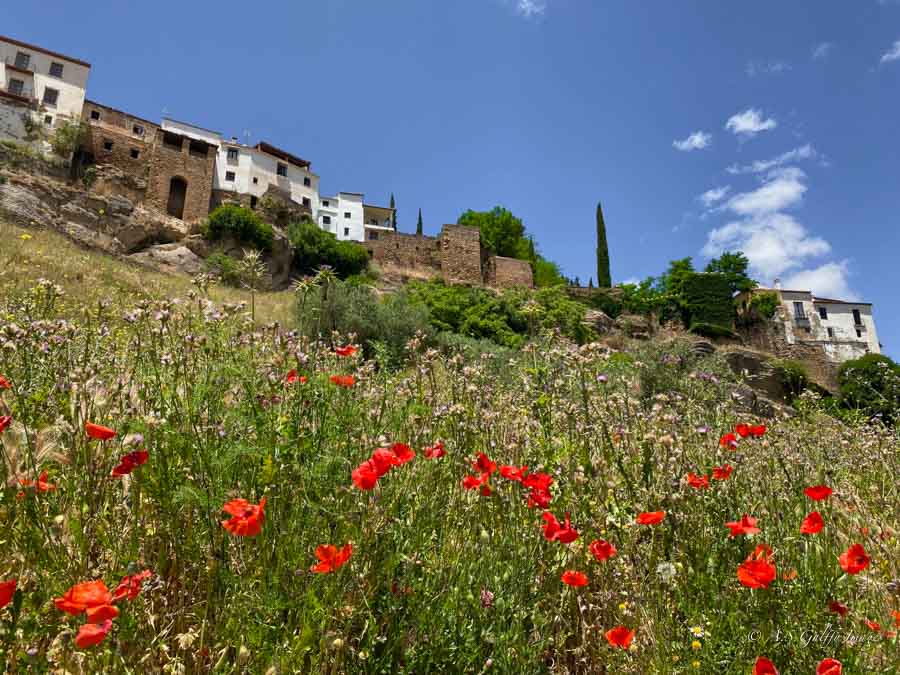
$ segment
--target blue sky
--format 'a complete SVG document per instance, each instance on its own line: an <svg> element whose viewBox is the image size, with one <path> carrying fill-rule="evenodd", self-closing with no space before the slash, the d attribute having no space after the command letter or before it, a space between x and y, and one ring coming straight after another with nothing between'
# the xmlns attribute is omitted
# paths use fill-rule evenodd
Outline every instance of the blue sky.
<svg viewBox="0 0 900 675"><path fill-rule="evenodd" d="M545 255L585 282L594 272L594 208L602 199L608 228L614 280L636 279L660 273L671 259L692 255L699 264L720 248L743 249L751 258L757 278L873 302L881 339L890 355L900 356L900 275L897 270L900 247L900 0L722 2L711 0L383 0L156 2L151 6L108 0L87 3L43 0L39 3L13 3L3 9L3 32L92 62L89 97L154 120L164 114L254 142L264 139L311 160L325 191L360 191L373 204L397 195L400 229L414 230L417 208L422 207L427 231L434 232L465 210L504 205L523 218Z"/></svg>

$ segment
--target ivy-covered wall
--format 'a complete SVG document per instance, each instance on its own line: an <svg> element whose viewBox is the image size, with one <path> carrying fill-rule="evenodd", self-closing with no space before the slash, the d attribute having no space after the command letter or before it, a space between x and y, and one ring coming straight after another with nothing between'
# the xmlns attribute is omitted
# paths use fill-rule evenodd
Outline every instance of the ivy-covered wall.
<svg viewBox="0 0 900 675"><path fill-rule="evenodd" d="M733 329L734 309L731 288L726 275L715 273L690 273L685 276L682 293L685 305L685 324L691 329L710 326L721 328L729 332Z"/></svg>

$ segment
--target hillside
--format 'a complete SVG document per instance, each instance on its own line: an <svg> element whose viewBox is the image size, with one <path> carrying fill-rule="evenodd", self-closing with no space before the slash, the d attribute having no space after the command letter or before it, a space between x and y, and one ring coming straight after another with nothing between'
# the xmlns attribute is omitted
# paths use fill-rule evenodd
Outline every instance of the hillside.
<svg viewBox="0 0 900 675"><path fill-rule="evenodd" d="M256 327L218 304L248 300L248 293L215 287L189 301L190 278L161 275L108 255L82 250L55 233L0 223L0 376L0 442L4 488L0 494L0 656L6 671L285 673L289 672L748 673L763 656L784 672L811 673L825 659L838 659L848 673L896 672L900 566L900 442L896 432L877 426L847 426L821 413L811 397L795 412L779 408L765 421L747 412L733 394L741 387L722 355L680 338L579 345L551 333L537 334L520 350L495 354L441 351L413 339L400 369L384 368L339 337L324 342ZM292 328L293 293L259 295L258 319ZM63 288L63 299L36 283L41 277Z"/></svg>

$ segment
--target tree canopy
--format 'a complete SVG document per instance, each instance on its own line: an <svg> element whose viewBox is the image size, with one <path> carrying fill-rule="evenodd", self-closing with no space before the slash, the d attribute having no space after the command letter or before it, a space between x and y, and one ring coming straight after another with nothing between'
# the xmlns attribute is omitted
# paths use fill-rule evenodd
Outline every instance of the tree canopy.
<svg viewBox="0 0 900 675"><path fill-rule="evenodd" d="M724 251L720 257L712 259L706 266L705 271L709 273L719 273L726 276L732 291L732 295L739 292L745 292L754 288L759 284L748 276L749 260L741 251L735 252Z"/></svg>

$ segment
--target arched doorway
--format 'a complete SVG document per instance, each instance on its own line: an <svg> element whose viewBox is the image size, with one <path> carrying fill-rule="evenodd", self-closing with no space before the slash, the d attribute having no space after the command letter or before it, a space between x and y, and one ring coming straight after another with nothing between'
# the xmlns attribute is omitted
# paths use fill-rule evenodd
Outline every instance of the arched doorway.
<svg viewBox="0 0 900 675"><path fill-rule="evenodd" d="M187 181L183 178L175 176L171 179L167 204L167 214L179 219L183 219L184 210L187 188Z"/></svg>

